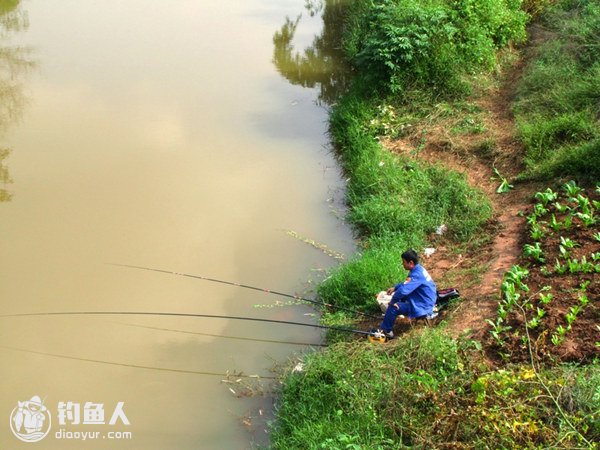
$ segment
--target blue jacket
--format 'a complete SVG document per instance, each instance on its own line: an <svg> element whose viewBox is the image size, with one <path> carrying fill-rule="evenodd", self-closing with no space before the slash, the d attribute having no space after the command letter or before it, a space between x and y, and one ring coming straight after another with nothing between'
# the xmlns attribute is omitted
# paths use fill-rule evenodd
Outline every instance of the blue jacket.
<svg viewBox="0 0 600 450"><path fill-rule="evenodd" d="M426 269L418 264L409 272L407 280L395 286L395 290L390 303L393 304L401 301L409 303L410 307L409 317L413 318L422 316L431 313L436 302L437 294L436 286Z"/></svg>

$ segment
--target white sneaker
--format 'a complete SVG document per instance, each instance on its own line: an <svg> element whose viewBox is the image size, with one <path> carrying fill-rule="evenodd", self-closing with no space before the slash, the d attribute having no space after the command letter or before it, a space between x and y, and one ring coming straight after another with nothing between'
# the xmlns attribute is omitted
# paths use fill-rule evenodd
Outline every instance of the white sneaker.
<svg viewBox="0 0 600 450"><path fill-rule="evenodd" d="M377 331L382 334L388 339L392 339L394 338L394 334L393 331L385 332L384 330L380 329L377 330Z"/></svg>

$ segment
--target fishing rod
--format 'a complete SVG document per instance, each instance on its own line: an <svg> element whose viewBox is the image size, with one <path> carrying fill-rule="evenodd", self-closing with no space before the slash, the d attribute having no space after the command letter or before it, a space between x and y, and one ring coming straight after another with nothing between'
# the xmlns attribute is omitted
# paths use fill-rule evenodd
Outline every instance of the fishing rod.
<svg viewBox="0 0 600 450"><path fill-rule="evenodd" d="M101 360L97 359L85 358L67 355L51 353L15 347L0 345L0 348L13 351L28 353L57 358L79 361L108 365L150 370L188 374L226 377L231 376L235 376L235 378L277 379L273 376L246 375L242 373L233 374L205 371L201 371L182 369L141 365Z"/></svg>
<svg viewBox="0 0 600 450"><path fill-rule="evenodd" d="M244 288L294 299L296 300L305 301L314 304L334 308L338 310L349 312L367 317L371 319L380 320L381 318L364 312L315 300L302 297L295 295L257 287L244 284L211 278L203 276L183 273L159 269L132 265L112 263L108 263L108 264L121 267L132 268L142 270L152 271L174 275L187 277L223 284Z"/></svg>
<svg viewBox="0 0 600 450"><path fill-rule="evenodd" d="M228 336L216 334L204 333L176 329L157 327L128 323L114 322L117 324L125 326L132 327L154 330L170 332L200 336L213 337L225 339L247 341L275 344L299 345L303 346L326 347L327 344L316 343L298 342L287 341L267 339L251 338L246 337Z"/></svg>
<svg viewBox="0 0 600 450"><path fill-rule="evenodd" d="M303 326L358 334L370 336L372 333L368 331L359 330L342 327L315 324L311 324L299 322L260 318L256 318L239 316L219 315L191 313L161 312L129 311L64 311L62 312L47 312L21 313L0 315L0 318L19 317L61 316L78 315L128 315L151 316L191 317L198 318L211 318L233 320L251 321L280 324Z"/></svg>

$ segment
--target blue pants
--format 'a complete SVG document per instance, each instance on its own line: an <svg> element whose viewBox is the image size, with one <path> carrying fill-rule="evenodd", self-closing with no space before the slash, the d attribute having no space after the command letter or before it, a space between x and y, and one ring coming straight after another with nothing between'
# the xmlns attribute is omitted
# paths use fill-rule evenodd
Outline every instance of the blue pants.
<svg viewBox="0 0 600 450"><path fill-rule="evenodd" d="M394 305L390 304L387 309L380 327L384 332L390 332L393 328L396 319L398 315L408 316L410 312L411 308L409 303L404 301L400 301ZM399 306L397 309L395 305Z"/></svg>

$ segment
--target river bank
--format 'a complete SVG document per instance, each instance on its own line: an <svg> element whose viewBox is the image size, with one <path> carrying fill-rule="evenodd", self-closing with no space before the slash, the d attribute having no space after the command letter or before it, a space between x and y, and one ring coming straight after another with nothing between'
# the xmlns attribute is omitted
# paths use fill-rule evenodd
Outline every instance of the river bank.
<svg viewBox="0 0 600 450"><path fill-rule="evenodd" d="M476 13L468 9L469 1L453 6L382 2L372 10L366 2L350 2L343 47L359 73L350 91L338 102L331 115L330 131L340 153L340 161L348 177L349 216L360 235L360 251L352 260L336 269L318 288L324 302L374 311L373 294L405 276L398 263L400 253L408 247L436 247L437 253L424 263L442 283L464 285L464 295L433 329L398 326L402 337L380 347L331 335L329 350L306 357L303 372L289 373L284 380L273 437L273 448L400 448L406 446L445 448L550 446L558 442L567 447L589 447L599 435L594 416L599 399L593 396L600 379L593 348L587 364L579 368L560 364L541 364L537 358L519 359L517 346L533 349L530 333L540 339L524 322L513 321L500 338L505 348L489 341L500 325L509 284L499 285L511 264L530 264L521 258L523 241L529 233L524 220L534 194L550 184L563 191L565 182L535 164L532 145L523 139L523 121L517 123L511 114L516 94L523 105L534 90L519 90L518 82L530 80L542 47L513 47L526 40L525 25L530 19L541 25L569 15L595 24L593 4L561 2L553 9L530 1L525 12L516 3L487 4ZM460 51L433 40L411 56L410 74L400 64L410 51L397 42L412 43L418 26L435 34L437 24L466 37ZM597 135L580 132L581 153L567 149L553 163L591 188L580 192L593 200L594 174L565 163L570 155L591 152ZM581 315L581 335L572 330L574 341L592 329L598 298ZM551 315L552 308L522 294L521 307ZM322 316L325 324L360 326L351 318L338 313ZM542 123L543 109L522 117ZM560 292L562 281L551 277L548 283ZM434 230L442 224L449 230L444 236L435 235ZM544 325L546 336L555 332L556 322ZM389 40L392 32L398 33L393 45ZM582 105L575 115L588 114ZM494 64L485 65L491 51ZM540 172L547 181L539 185ZM516 276L513 269L503 279ZM581 80L588 76L582 67ZM445 66L439 79L439 65Z"/></svg>

